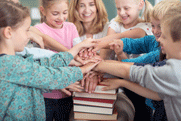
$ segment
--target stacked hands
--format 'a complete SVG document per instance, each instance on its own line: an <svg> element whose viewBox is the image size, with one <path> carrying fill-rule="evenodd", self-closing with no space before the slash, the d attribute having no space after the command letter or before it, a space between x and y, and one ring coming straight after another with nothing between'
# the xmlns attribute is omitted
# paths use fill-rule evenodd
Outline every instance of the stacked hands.
<svg viewBox="0 0 181 121"><path fill-rule="evenodd" d="M110 86L111 86L109 82L110 81L113 81L109 79L109 81L108 80L104 80L104 82L101 82L101 77L104 75L101 73L96 71L95 67L102 61L101 57L95 53L99 50L103 48L108 48L112 50L114 50L117 55L118 59L120 56L122 60L122 55L124 55L123 48L123 43L120 39L106 42L104 42L97 40L89 38L78 44L68 51L69 52L74 56L75 54L74 60L71 61L69 65L70 66L79 66L81 69L84 76L82 80L70 85L67 87L61 90L62 91L68 95L71 95L71 93L69 90L69 89L75 91L80 91L80 89L85 89L86 92L90 93L94 92L96 87L98 83L104 84ZM108 87L103 90L107 90L110 88ZM74 51L73 53L71 52Z"/></svg>
<svg viewBox="0 0 181 121"><path fill-rule="evenodd" d="M90 93L94 92L95 89L97 85L101 80L101 73L94 71L93 70L94 67L98 65L97 64L101 62L102 60L99 55L96 54L96 50L99 49L95 47L97 46L99 41L98 41L94 39L89 38L78 44L68 51L69 52L74 56L75 55L74 59L70 62L69 66L77 66L81 69L83 74L83 78L82 80L70 85L67 87L63 89L60 90L68 95L71 95L71 93L69 90L69 89L73 91L81 91L81 89L85 89L85 91Z"/></svg>
<svg viewBox="0 0 181 121"><path fill-rule="evenodd" d="M85 91L90 93L94 92L97 85L101 81L101 77L104 75L102 73L95 71L97 69L93 69L103 60L101 58L96 52L101 49L109 49L114 50L117 56L119 61L123 60L121 59L126 59L127 57L123 51L123 41L122 41L119 39L114 40L110 41L102 41L98 39L93 39L89 38L78 44L68 51L70 53L74 56L74 59L70 62L69 66L75 66L80 67L84 76L82 80L70 85L69 86L65 88L60 90L61 91L68 95L71 95L71 93L69 90L69 89L75 91L80 91L80 89L85 89ZM34 37L30 40L32 40L36 43L42 48L44 48L43 39L38 37L39 36L33 36L34 34L35 33L31 32L32 37ZM100 83L107 85L111 84L108 82L107 81L109 80L103 80L105 81ZM110 88L108 87L104 89L107 90Z"/></svg>

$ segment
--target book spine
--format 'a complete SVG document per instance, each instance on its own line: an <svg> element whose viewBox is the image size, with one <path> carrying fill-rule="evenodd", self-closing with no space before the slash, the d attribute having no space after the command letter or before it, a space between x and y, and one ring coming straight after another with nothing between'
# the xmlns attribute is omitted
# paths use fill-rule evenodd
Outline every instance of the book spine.
<svg viewBox="0 0 181 121"><path fill-rule="evenodd" d="M78 105L74 105L74 111L77 112L93 113L100 114L107 114L112 115L113 113L113 108L109 108L97 107L92 106Z"/></svg>

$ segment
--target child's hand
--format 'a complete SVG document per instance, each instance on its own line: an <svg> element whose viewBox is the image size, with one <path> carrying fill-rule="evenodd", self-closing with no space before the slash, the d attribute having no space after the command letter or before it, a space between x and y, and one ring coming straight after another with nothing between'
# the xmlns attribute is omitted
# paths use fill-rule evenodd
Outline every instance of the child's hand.
<svg viewBox="0 0 181 121"><path fill-rule="evenodd" d="M83 89L85 88L80 86L80 82L75 82L75 83L70 85L65 88L60 90L62 92L63 92L68 95L71 96L71 92L68 90L71 89L71 91L78 91L79 92Z"/></svg>
<svg viewBox="0 0 181 121"><path fill-rule="evenodd" d="M30 35L30 40L34 42L40 46L40 48L44 49L44 45L43 38L37 34L32 31L29 31Z"/></svg>
<svg viewBox="0 0 181 121"><path fill-rule="evenodd" d="M119 55L123 54L123 41L122 41L119 39L116 40L112 40L114 41L109 44L110 45L110 49L114 50L117 55Z"/></svg>
<svg viewBox="0 0 181 121"><path fill-rule="evenodd" d="M124 80L115 78L113 79L106 79L99 83L107 86L102 89L106 91L107 90L118 89L118 88L123 86L123 83L127 80Z"/></svg>
<svg viewBox="0 0 181 121"><path fill-rule="evenodd" d="M100 73L99 73L92 71L88 73L87 73L84 78L81 82L81 85L84 86L85 90L85 91L90 93L94 92L97 85L100 81L101 80L101 76Z"/></svg>

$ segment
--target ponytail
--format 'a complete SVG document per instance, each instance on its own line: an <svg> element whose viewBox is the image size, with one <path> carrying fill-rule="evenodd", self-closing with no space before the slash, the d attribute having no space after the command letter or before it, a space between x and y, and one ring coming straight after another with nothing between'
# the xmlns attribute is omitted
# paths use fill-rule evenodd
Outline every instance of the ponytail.
<svg viewBox="0 0 181 121"><path fill-rule="evenodd" d="M151 14L151 10L152 12L153 7L149 1L148 0L144 0L145 2L145 6L144 11L141 17L143 22L150 22L151 20L150 21Z"/></svg>

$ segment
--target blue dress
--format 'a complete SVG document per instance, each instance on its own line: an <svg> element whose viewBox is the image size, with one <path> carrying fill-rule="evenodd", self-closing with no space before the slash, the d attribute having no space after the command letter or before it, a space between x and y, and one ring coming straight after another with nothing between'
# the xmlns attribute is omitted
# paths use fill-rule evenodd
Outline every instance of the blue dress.
<svg viewBox="0 0 181 121"><path fill-rule="evenodd" d="M42 90L49 90L62 89L75 82L82 79L83 77L80 67L68 67L68 65L73 58L71 54L67 52L62 52L57 54L56 54L50 58L43 58L38 61L33 60L33 55L25 55L25 57L19 56L8 55L4 55L0 57L0 114L0 120L7 121L12 121L16 120L21 121L45 121L46 117L45 116L45 109L44 98L42 94Z"/></svg>

